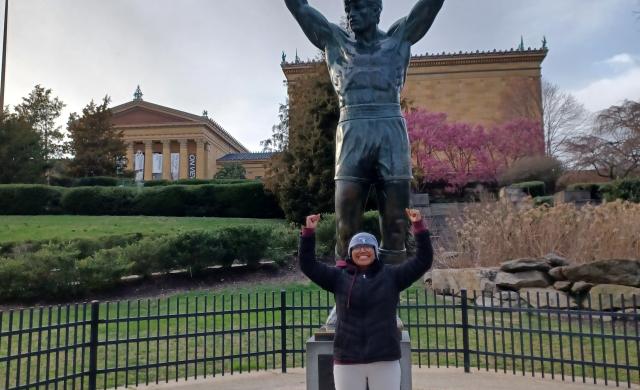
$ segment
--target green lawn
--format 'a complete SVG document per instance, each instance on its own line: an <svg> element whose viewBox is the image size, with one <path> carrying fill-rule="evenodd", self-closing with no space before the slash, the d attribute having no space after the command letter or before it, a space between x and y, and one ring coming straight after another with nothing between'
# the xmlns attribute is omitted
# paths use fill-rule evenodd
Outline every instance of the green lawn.
<svg viewBox="0 0 640 390"><path fill-rule="evenodd" d="M123 216L68 216L0 216L0 243L49 240L54 239L69 239L88 238L135 233L141 233L147 235L174 233L192 230L208 230L230 226L283 223L283 221L254 219L213 218L145 217Z"/></svg>
<svg viewBox="0 0 640 390"><path fill-rule="evenodd" d="M243 372L251 370L281 368L281 332L280 289L287 289L286 333L287 367L303 366L305 341L326 317L327 307L333 304L333 297L311 284L257 286L251 289L233 290L212 294L202 292L177 294L168 298L100 304L98 370L106 369L110 373L98 376L98 389L146 382L167 381L196 376ZM543 311L533 314L518 311L500 312L477 310L469 306L469 346L473 352L470 357L472 367L517 373L526 372L565 378L570 381L572 373L580 383L583 375L622 384L640 382L638 364L639 342L637 330L626 324L615 326L600 322L597 316L579 323ZM461 310L450 308L450 304L425 293L421 287L413 286L407 294L402 294L400 315L410 331L413 348L428 348L435 352L413 353L413 364L437 366L463 366L463 353L445 352L462 348ZM27 350L36 351L39 346L54 349L50 354L31 358L30 379L61 377L88 362L87 348L71 349L69 353L54 350L56 345L63 347L81 342L83 335L88 336L88 327L76 325L59 330L55 327L45 331L0 338L0 360L7 355L7 346L11 345L11 356ZM82 306L56 307L49 311L22 312L23 329L31 322L39 325L39 321L64 324L85 317ZM6 332L11 322L15 330L21 320L18 312L14 312L12 322L4 312L0 327ZM11 383L15 383L19 368L15 359L9 368ZM27 358L22 358L20 368L21 382L27 376ZM6 363L0 363L0 374L7 371ZM541 362L541 357L554 359L555 363ZM68 387L81 388L79 383L72 384L69 379ZM614 366L629 363L630 369ZM51 362L46 371L46 358Z"/></svg>

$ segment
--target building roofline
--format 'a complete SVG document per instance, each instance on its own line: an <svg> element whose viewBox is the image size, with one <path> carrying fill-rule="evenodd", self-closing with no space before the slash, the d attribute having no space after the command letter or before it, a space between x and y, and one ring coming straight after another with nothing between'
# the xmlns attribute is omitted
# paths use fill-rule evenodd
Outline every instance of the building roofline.
<svg viewBox="0 0 640 390"><path fill-rule="evenodd" d="M249 152L247 153L229 153L221 157L216 160L218 162L262 162L267 161L277 154L277 152ZM245 158L229 158L231 157L247 157ZM249 158L252 157L257 157L260 156L263 158Z"/></svg>
<svg viewBox="0 0 640 390"><path fill-rule="evenodd" d="M410 62L410 67L414 68L425 67L475 64L503 63L516 62L536 62L541 63L546 57L548 53L548 49L544 48L536 49L529 48L524 50L517 49L484 51L479 50L467 52L449 53L445 52L439 53L429 53L418 55L412 55ZM322 60L308 60L310 61L287 62L281 63L281 67L285 75L306 73L312 70L316 66L322 64Z"/></svg>
<svg viewBox="0 0 640 390"><path fill-rule="evenodd" d="M197 115L146 101L138 101L134 100L111 108L111 113L116 114L137 107L142 107L167 113L193 121L195 124L204 125L220 135L224 139L238 149L244 152L248 152L250 151L236 139L219 124L215 121L209 118Z"/></svg>

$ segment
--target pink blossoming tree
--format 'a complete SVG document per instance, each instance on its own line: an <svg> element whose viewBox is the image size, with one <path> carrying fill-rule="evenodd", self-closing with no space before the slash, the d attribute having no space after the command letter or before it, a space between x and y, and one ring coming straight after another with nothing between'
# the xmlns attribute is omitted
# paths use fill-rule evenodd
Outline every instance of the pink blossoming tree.
<svg viewBox="0 0 640 390"><path fill-rule="evenodd" d="M489 129L482 126L463 123L448 123L446 114L429 112L424 110L415 110L406 114L406 118L412 151L412 156L420 173L422 182L444 182L452 189L459 191L468 184L474 182L495 183L499 175L515 161L521 157L544 154L544 138L541 126L537 122L525 119L514 120Z"/></svg>

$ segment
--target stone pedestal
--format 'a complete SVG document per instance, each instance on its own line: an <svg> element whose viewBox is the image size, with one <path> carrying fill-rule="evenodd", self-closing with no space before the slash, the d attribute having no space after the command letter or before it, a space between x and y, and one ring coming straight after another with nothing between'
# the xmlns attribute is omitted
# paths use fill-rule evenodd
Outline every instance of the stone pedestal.
<svg viewBox="0 0 640 390"><path fill-rule="evenodd" d="M333 378L333 340L325 334L319 337L313 336L307 341L306 348L306 390L335 390ZM401 390L412 390L411 359L411 347L409 335L408 331L402 331L401 348Z"/></svg>

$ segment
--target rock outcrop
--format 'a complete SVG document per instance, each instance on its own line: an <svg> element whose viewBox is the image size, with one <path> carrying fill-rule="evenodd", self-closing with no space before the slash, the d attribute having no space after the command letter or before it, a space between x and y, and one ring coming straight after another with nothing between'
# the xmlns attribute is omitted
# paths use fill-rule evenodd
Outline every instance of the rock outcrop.
<svg viewBox="0 0 640 390"><path fill-rule="evenodd" d="M568 294L554 289L528 288L519 290L520 298L525 301L531 306L535 308L548 308L565 309L569 308L574 309L579 307L578 302Z"/></svg>
<svg viewBox="0 0 640 390"><path fill-rule="evenodd" d="M594 284L610 284L640 287L640 260L628 260L620 259L618 260L603 260L590 263L562 267L561 272L567 280L575 282L582 281Z"/></svg>
<svg viewBox="0 0 640 390"><path fill-rule="evenodd" d="M551 281L547 273L540 271L527 271L523 272L513 273L503 272L499 272L496 277L495 283L498 287L509 290L518 290L522 288L538 287L542 288L550 286Z"/></svg>
<svg viewBox="0 0 640 390"><path fill-rule="evenodd" d="M449 294L454 293L457 295L463 288L469 291L484 292L493 292L495 289L495 281L498 270L490 268L469 268L467 269L436 269L431 272L431 281L432 289L441 294Z"/></svg>
<svg viewBox="0 0 640 390"><path fill-rule="evenodd" d="M565 259L553 253L542 258L522 258L508 261L502 264L500 268L488 268L433 270L426 279L438 294L459 294L462 289L469 290L468 299L478 307L493 307L506 309L514 307L530 306L541 309L559 309L565 311L553 313L562 316L590 316L595 321L632 321L640 315L640 260L605 260L582 264L571 264ZM589 309L606 313L594 313L583 309ZM571 310L582 308L583 312Z"/></svg>

